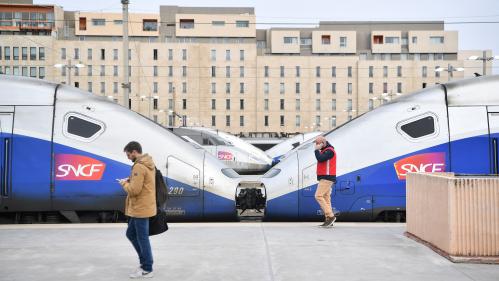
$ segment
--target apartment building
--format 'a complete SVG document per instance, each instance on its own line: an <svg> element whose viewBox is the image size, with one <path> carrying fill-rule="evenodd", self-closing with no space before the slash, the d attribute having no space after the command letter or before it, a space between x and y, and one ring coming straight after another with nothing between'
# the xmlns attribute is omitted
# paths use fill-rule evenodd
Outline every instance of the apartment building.
<svg viewBox="0 0 499 281"><path fill-rule="evenodd" d="M124 69L122 45L123 19L120 13L98 13L65 11L55 5L11 4L0 4L0 72L9 75L21 75L67 83L124 105L122 84L126 73L130 76L131 87L129 105L132 109L164 125L177 126L182 124L217 128L226 131L248 135L267 133L291 133L318 130L327 131L394 98L439 83L470 76L483 71L481 62L466 60L471 55L481 55L483 50L461 51L458 47L458 32L445 30L443 21L403 22L319 22L316 28L282 28L256 29L256 17L253 8L219 8L160 6L158 14L130 13L128 28L129 40L128 69ZM436 67L464 67L464 72L436 72ZM486 66L490 74L491 63Z"/></svg>

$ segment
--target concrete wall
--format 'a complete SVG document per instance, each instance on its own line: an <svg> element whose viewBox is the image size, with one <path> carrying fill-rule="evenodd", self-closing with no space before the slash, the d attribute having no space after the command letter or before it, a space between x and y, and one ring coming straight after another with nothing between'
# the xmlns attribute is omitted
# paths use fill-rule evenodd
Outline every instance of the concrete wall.
<svg viewBox="0 0 499 281"><path fill-rule="evenodd" d="M461 177L450 174L418 174L410 173L407 178L407 231L421 239L432 244L452 256L466 256L470 257L479 256L499 256L499 177Z"/></svg>

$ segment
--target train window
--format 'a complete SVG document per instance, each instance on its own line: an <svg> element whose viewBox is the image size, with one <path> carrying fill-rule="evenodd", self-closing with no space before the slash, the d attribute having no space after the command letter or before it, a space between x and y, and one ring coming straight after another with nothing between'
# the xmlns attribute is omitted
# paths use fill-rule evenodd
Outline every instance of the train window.
<svg viewBox="0 0 499 281"><path fill-rule="evenodd" d="M425 113L425 114L400 122L397 126L397 130L403 135L411 140L419 140L434 136L438 134L437 118L434 114L430 113Z"/></svg>
<svg viewBox="0 0 499 281"><path fill-rule="evenodd" d="M66 115L64 123L64 134L68 137L75 138L79 140L86 141L92 141L100 135L104 130L104 124L98 121L82 115L73 113L69 113L71 114Z"/></svg>
<svg viewBox="0 0 499 281"><path fill-rule="evenodd" d="M203 145L208 145L212 146L213 144L212 142L208 137L204 136L203 139Z"/></svg>

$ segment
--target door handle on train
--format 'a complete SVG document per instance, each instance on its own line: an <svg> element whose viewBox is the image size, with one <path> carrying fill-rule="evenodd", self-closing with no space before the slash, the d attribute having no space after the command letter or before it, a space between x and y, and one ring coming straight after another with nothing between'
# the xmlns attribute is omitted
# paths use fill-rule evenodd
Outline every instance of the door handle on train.
<svg viewBox="0 0 499 281"><path fill-rule="evenodd" d="M291 176L288 180L288 184L291 185L293 184L293 179Z"/></svg>

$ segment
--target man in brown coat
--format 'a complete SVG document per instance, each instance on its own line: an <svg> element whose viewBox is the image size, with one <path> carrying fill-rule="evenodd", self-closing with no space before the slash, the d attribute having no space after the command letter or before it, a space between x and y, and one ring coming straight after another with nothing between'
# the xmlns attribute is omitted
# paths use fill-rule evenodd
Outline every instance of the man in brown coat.
<svg viewBox="0 0 499 281"><path fill-rule="evenodd" d="M130 278L149 278L153 277L153 268L152 270L153 261L152 252L149 239L149 218L156 215L155 172L155 165L151 157L147 154L142 154L142 147L138 142L132 141L125 146L124 151L128 157L133 163L131 174L129 178L120 180L120 183L127 194L125 209L125 215L129 216L129 220L126 235L131 242L139 257L140 265L136 272L130 274Z"/></svg>

